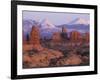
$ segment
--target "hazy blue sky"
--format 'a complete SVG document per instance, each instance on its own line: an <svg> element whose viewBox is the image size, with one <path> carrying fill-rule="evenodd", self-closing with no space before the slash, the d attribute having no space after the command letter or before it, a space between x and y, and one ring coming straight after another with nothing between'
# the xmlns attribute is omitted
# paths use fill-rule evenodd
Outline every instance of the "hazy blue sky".
<svg viewBox="0 0 100 80"><path fill-rule="evenodd" d="M30 19L33 20L38 20L39 22L47 18L47 19L51 20L49 21L56 25L65 24L70 22L78 18L80 18L84 19L88 21L90 20L90 18L89 14L85 14L73 13L69 13L65 12L67 13L63 13L57 12L58 13L52 12L43 12L29 11L23 11L23 19L26 20Z"/></svg>

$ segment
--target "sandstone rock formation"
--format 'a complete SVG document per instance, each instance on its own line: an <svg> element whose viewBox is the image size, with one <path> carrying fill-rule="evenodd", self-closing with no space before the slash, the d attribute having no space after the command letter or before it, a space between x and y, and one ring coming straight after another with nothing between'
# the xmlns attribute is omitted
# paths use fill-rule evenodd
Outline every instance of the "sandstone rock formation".
<svg viewBox="0 0 100 80"><path fill-rule="evenodd" d="M80 41L80 33L77 31L72 31L70 34L70 38L72 42L76 42Z"/></svg>
<svg viewBox="0 0 100 80"><path fill-rule="evenodd" d="M84 64L88 64L89 62L89 56L86 55L84 56L81 55L81 50L83 50L83 49L80 48L85 48L85 47L81 46L84 44L79 43L84 41L86 42L89 42L89 33L85 33L83 37L78 31L72 31L70 34L70 40L67 35L67 31L66 27L64 27L62 28L62 32L55 32L52 37L52 42L51 39L46 41L42 41L42 39L40 42L40 35L39 28L36 24L35 26L33 26L30 34L29 35L29 40L24 39L24 35L23 38L23 67L26 68L35 68L44 67L61 66L77 65ZM86 49L85 49L87 52L88 47L86 46ZM88 52L85 54L89 54Z"/></svg>
<svg viewBox="0 0 100 80"><path fill-rule="evenodd" d="M33 26L32 29L31 33L30 34L30 44L36 45L40 45L40 39L39 28L37 26Z"/></svg>
<svg viewBox="0 0 100 80"><path fill-rule="evenodd" d="M85 33L84 39L85 37L85 42L89 42L90 38L90 37L89 33Z"/></svg>
<svg viewBox="0 0 100 80"><path fill-rule="evenodd" d="M33 45L31 44L23 44L23 53L27 52L28 51L33 49Z"/></svg>
<svg viewBox="0 0 100 80"><path fill-rule="evenodd" d="M53 33L52 41L56 43L57 42L61 42L61 36L60 32L57 32Z"/></svg>
<svg viewBox="0 0 100 80"><path fill-rule="evenodd" d="M32 30L30 34L30 44L32 44L34 49L38 49L36 50L41 51L43 48L40 43L40 34L38 26L34 26L33 25Z"/></svg>

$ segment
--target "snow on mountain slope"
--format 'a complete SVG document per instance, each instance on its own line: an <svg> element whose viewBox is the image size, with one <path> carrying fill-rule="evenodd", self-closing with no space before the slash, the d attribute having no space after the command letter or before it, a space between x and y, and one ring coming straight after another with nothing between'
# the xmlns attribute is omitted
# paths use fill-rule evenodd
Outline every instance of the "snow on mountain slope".
<svg viewBox="0 0 100 80"><path fill-rule="evenodd" d="M75 18L77 19L73 20L68 24L80 24L89 25L89 20L87 20L80 18Z"/></svg>
<svg viewBox="0 0 100 80"><path fill-rule="evenodd" d="M45 19L41 22L41 28L43 29L47 29L48 28L49 29L56 28L54 24L47 18Z"/></svg>

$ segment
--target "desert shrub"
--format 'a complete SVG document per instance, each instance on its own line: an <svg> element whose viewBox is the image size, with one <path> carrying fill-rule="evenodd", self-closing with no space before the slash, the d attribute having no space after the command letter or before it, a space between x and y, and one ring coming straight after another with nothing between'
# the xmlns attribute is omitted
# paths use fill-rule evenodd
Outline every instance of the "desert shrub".
<svg viewBox="0 0 100 80"><path fill-rule="evenodd" d="M29 51L28 50L29 56L30 56L35 54L39 52L37 51L39 50L33 49Z"/></svg>
<svg viewBox="0 0 100 80"><path fill-rule="evenodd" d="M67 40L67 33L63 32L62 31L61 36L63 40Z"/></svg>
<svg viewBox="0 0 100 80"><path fill-rule="evenodd" d="M51 59L49 65L50 66L56 66L57 61L56 57L55 59Z"/></svg>
<svg viewBox="0 0 100 80"><path fill-rule="evenodd" d="M84 51L82 55L83 56L89 56L89 51Z"/></svg>

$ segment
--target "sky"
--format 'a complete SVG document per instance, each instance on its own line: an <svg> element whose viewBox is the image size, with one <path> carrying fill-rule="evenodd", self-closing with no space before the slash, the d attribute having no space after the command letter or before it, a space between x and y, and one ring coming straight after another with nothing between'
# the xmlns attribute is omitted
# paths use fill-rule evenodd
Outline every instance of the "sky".
<svg viewBox="0 0 100 80"><path fill-rule="evenodd" d="M60 12L45 12L41 11L43 12L37 11L23 11L23 20L31 20L29 19L34 20L41 22L42 20L47 19L51 21L49 22L51 22L55 25L67 24L74 20L78 18L81 18L87 21L90 21L90 15L86 13L82 14L84 13L74 13Z"/></svg>

